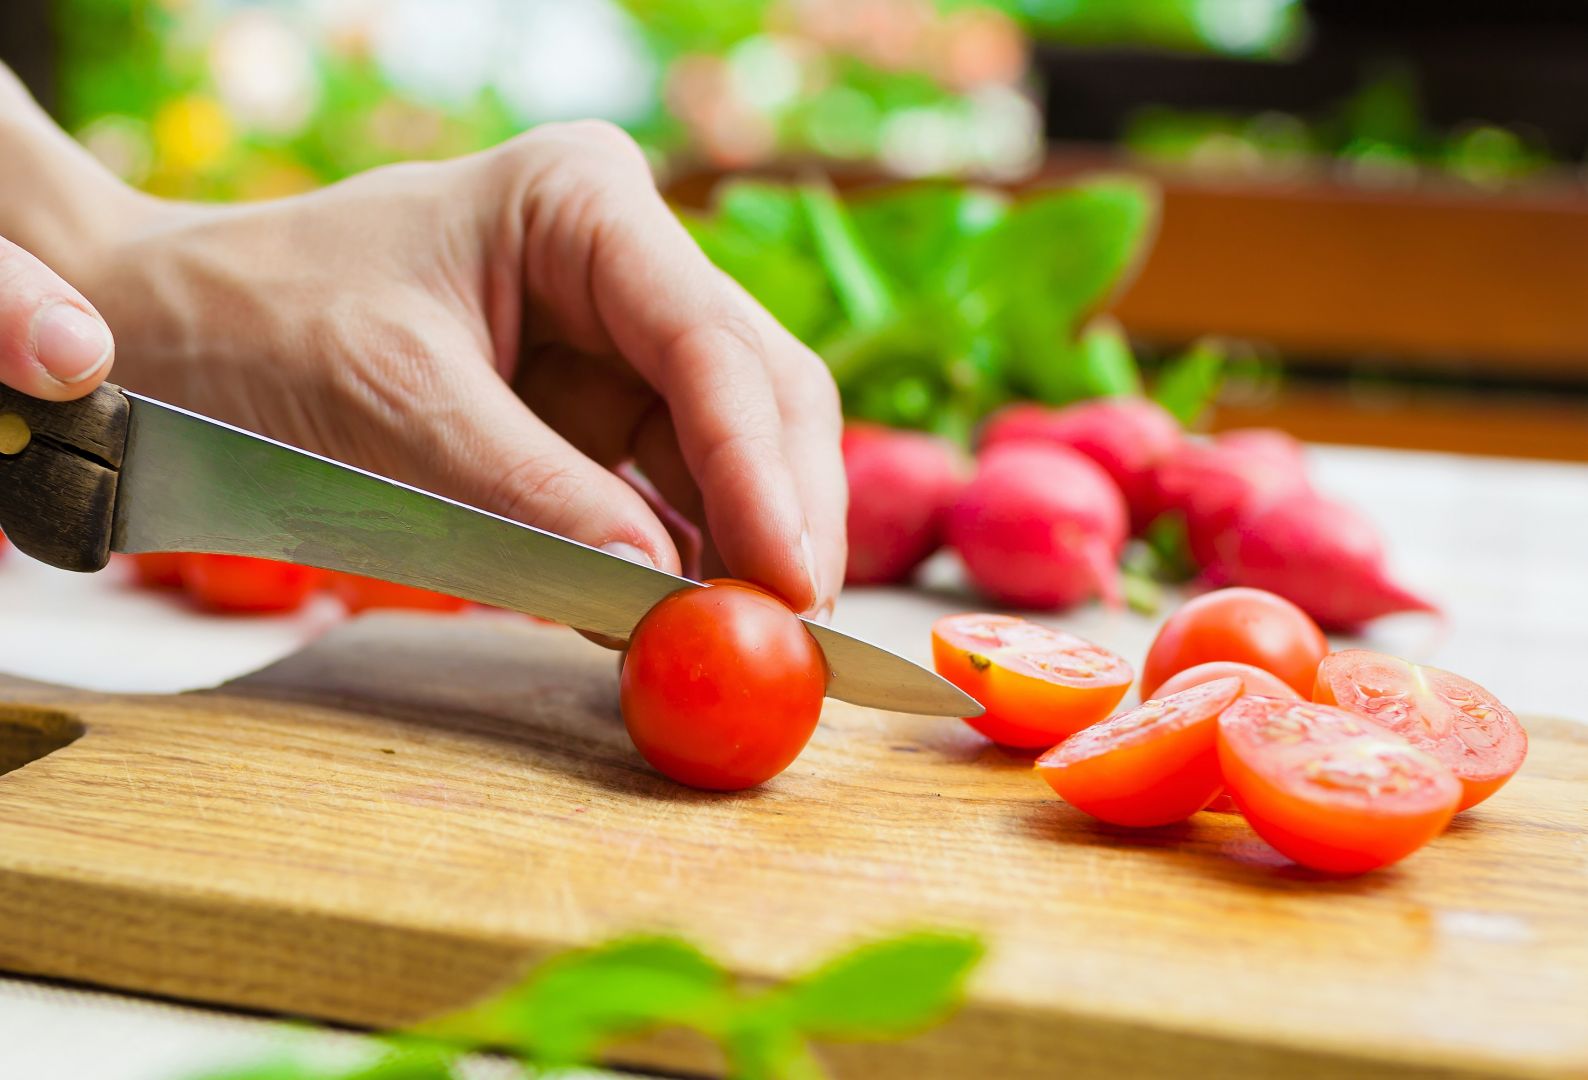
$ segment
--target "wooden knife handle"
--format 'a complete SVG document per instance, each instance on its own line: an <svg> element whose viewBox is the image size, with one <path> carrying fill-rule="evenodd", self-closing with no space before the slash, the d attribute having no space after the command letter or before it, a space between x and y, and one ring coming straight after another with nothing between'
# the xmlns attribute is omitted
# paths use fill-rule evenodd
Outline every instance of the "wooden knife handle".
<svg viewBox="0 0 1588 1080"><path fill-rule="evenodd" d="M19 550L54 567L75 571L98 571L109 559L118 474L127 440L130 406L118 387L105 384L84 398L69 402L45 402L0 385L0 528Z"/></svg>

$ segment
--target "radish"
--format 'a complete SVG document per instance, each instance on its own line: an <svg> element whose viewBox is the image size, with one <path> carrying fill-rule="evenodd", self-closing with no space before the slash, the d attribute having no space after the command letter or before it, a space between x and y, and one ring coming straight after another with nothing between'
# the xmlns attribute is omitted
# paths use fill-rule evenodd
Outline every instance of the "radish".
<svg viewBox="0 0 1588 1080"><path fill-rule="evenodd" d="M1152 500L1157 513L1177 512L1183 517L1191 556L1198 566L1206 568L1219 562L1222 546L1230 541L1239 518L1266 502L1310 490L1309 482L1297 459L1274 454L1271 448L1255 452L1249 443L1186 441L1154 469Z"/></svg>
<svg viewBox="0 0 1588 1080"><path fill-rule="evenodd" d="M1221 584L1240 584L1268 590L1294 601L1326 629L1352 630L1379 616L1404 611L1438 612L1438 607L1393 582L1386 573L1382 541L1373 525L1352 507L1303 490L1258 507L1237 522L1232 543L1224 545L1220 561L1209 572Z"/></svg>
<svg viewBox="0 0 1588 1080"><path fill-rule="evenodd" d="M1113 607L1120 601L1117 562L1127 534L1127 509L1123 497L1106 472L1086 456L1061 446L1011 443L993 448L982 456L975 478L961 491L948 517L947 539L960 556L972 581L995 602L1023 608L1057 609L1100 595Z"/></svg>
<svg viewBox="0 0 1588 1080"><path fill-rule="evenodd" d="M1301 442L1286 432L1273 428L1242 428L1228 430L1215 435L1215 441L1218 445L1236 448L1246 453L1264 458L1278 465L1288 467L1300 475L1305 475L1307 467L1305 449Z"/></svg>
<svg viewBox="0 0 1588 1080"><path fill-rule="evenodd" d="M850 494L847 522L849 553L845 579L847 584L882 584L903 581L940 546L944 518L954 498L967 479L971 468L960 451L943 439L921 433L893 430L877 425L849 425L844 432L842 447Z"/></svg>
<svg viewBox="0 0 1588 1080"><path fill-rule="evenodd" d="M1026 403L1005 408L990 419L980 439L983 449L1011 443L1044 443L1069 447L1089 457L1107 472L1127 500L1133 528L1140 530L1155 516L1153 467L1176 450L1182 441L1181 428L1173 416L1156 403L1141 397L1099 398L1055 410Z"/></svg>

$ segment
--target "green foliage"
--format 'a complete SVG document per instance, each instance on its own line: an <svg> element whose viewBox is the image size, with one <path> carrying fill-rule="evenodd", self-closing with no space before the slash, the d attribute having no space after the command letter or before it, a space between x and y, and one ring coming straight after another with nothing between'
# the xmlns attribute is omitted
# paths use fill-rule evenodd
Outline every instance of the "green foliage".
<svg viewBox="0 0 1588 1080"><path fill-rule="evenodd" d="M1226 361L1224 350L1213 340L1203 339L1166 365L1156 381L1152 397L1186 427L1193 426L1212 400L1222 381Z"/></svg>
<svg viewBox="0 0 1588 1080"><path fill-rule="evenodd" d="M828 362L851 415L897 426L924 428L964 440L985 413L1018 396L1057 404L1098 395L1140 392L1136 363L1117 325L1102 321L1077 336L1086 318L1106 301L1142 255L1155 217L1156 195L1150 187L1131 179L1098 178L1013 201L991 190L946 183L914 183L843 202L826 187L742 182L725 185L710 215L684 217L709 257L735 278Z"/></svg>
<svg viewBox="0 0 1588 1080"><path fill-rule="evenodd" d="M818 1080L825 1075L810 1048L809 1039L886 1040L912 1035L945 1019L959 1002L966 977L983 954L979 940L963 934L921 931L862 945L783 985L755 993L743 992L724 969L684 940L662 936L633 937L551 958L512 989L467 1010L427 1024L417 1031L388 1037L384 1055L350 1068L326 1068L290 1061L210 1073L196 1080L457 1080L459 1057L476 1050L508 1051L520 1059L530 1074L594 1062L613 1042L669 1026L697 1031L719 1042L739 1080Z"/></svg>

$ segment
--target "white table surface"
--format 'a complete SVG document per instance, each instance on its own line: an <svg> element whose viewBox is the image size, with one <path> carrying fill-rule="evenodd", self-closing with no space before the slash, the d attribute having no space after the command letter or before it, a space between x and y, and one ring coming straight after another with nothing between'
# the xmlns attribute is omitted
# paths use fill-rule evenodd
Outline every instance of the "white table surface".
<svg viewBox="0 0 1588 1080"><path fill-rule="evenodd" d="M1409 586L1441 602L1449 615L1444 624L1419 616L1380 620L1366 640L1370 645L1462 672L1487 687L1519 713L1588 719L1588 467L1443 455L1319 447L1311 451L1319 488L1354 501L1383 527L1395 572ZM213 685L287 655L341 617L336 603L322 599L294 617L222 618L196 614L178 598L134 589L119 570L86 577L53 571L9 552L0 566L0 666L8 673L94 689L163 692ZM302 1033L223 1011L152 1003L135 997L0 978L0 1076L38 1080L177 1080L213 1063L246 1061L304 1040ZM920 659L929 656L925 628L933 617L975 604L957 589L949 560L929 566L926 589L861 590L845 596L836 625ZM1156 626L1152 619L1091 607L1049 620L1140 661ZM345 1040L335 1040L327 1053L352 1053Z"/></svg>

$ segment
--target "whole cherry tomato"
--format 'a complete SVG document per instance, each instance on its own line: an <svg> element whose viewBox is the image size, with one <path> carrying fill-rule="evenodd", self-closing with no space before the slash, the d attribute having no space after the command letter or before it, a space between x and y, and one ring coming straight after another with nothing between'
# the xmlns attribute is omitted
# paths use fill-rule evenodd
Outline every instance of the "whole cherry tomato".
<svg viewBox="0 0 1588 1080"><path fill-rule="evenodd" d="M151 553L134 554L130 556L135 579L140 586L159 589L173 589L182 587L181 561L185 556L175 553Z"/></svg>
<svg viewBox="0 0 1588 1080"><path fill-rule="evenodd" d="M327 575L330 590L353 615L375 609L394 609L457 612L468 606L468 601L449 595L419 588L346 573L332 573Z"/></svg>
<svg viewBox="0 0 1588 1080"><path fill-rule="evenodd" d="M1242 693L1240 679L1224 678L1195 686L1176 694L1154 699L1075 734L1036 760L1037 771L1065 801L1101 820L1124 826L1153 827L1183 820L1207 806L1223 788L1217 753L1217 716Z"/></svg>
<svg viewBox="0 0 1588 1080"><path fill-rule="evenodd" d="M1305 700L1288 684L1270 672L1246 663L1231 661L1211 661L1188 668L1173 675L1156 688L1152 697L1165 698L1195 686L1221 679L1233 677L1241 680L1241 693L1284 699Z"/></svg>
<svg viewBox="0 0 1588 1080"><path fill-rule="evenodd" d="M1455 776L1438 760L1369 720L1330 706L1245 695L1222 712L1218 724L1218 755L1225 782L1243 814L1260 836L1287 857L1308 867L1334 873L1361 873L1408 856L1444 830L1463 793Z"/></svg>
<svg viewBox="0 0 1588 1080"><path fill-rule="evenodd" d="M754 586L726 582L675 592L658 603L635 627L622 666L620 699L625 725L637 749L654 768L678 782L709 790L737 790L757 785L777 775L798 756L816 728L829 675L824 655L797 616L777 598Z"/></svg>
<svg viewBox="0 0 1588 1080"><path fill-rule="evenodd" d="M1527 734L1514 714L1482 687L1453 673L1366 650L1345 650L1326 657L1318 669L1314 699L1366 717L1391 730L1447 765L1464 787L1460 810L1474 806L1496 792L1520 768L1528 749Z"/></svg>
<svg viewBox="0 0 1588 1080"><path fill-rule="evenodd" d="M200 605L215 612L246 614L284 613L297 610L320 583L320 571L304 566L243 556L212 554L185 554L180 557L180 571L184 589Z"/></svg>
<svg viewBox="0 0 1588 1080"><path fill-rule="evenodd" d="M1191 667L1211 661L1234 661L1252 665L1277 676L1303 697L1310 695L1319 664L1328 651L1328 643L1318 625L1296 605L1272 593L1250 588L1224 588L1193 598L1167 619L1151 645L1142 671L1142 697L1152 696L1169 677Z"/></svg>
<svg viewBox="0 0 1588 1080"><path fill-rule="evenodd" d="M1002 746L1043 749L1107 717L1129 688L1135 674L1122 657L1076 636L1011 616L973 613L941 618L932 626L933 661L939 674L984 705L983 716L965 719L971 727Z"/></svg>

